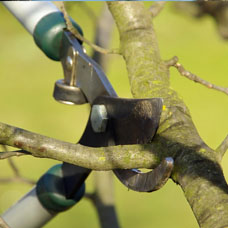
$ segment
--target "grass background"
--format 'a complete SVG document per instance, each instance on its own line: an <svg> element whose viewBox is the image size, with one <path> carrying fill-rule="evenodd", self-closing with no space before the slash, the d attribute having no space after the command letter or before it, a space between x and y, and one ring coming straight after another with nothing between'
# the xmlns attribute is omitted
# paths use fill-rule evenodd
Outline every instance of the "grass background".
<svg viewBox="0 0 228 228"><path fill-rule="evenodd" d="M0 121L9 124L55 138L71 142L76 142L82 133L89 114L89 106L85 105L73 107L57 103L52 97L54 83L57 79L64 78L60 63L48 59L35 45L32 38L4 7L0 4ZM191 18L176 11L172 3L168 3L164 10L154 21L154 26L156 31L162 58L166 60L177 54L181 63L190 71L213 83L228 87L228 42L221 39L217 32L215 22L209 17L205 17L199 20ZM171 181L159 191L149 194L138 193L127 190L115 177L115 194L117 211L122 227L137 227L146 228L151 227L168 228L194 228L199 227L180 188ZM171 69L171 85L177 91L189 108L194 122L201 136L210 147L216 148L228 133L228 98L225 94L205 88L180 76L175 69ZM79 204L70 210L59 215L44 227L46 228L75 227L99 227L96 212L89 201L83 199ZM124 97L131 97L125 64L122 58L118 56L111 56L107 74L119 96ZM58 162L47 159L40 159L29 157L14 158L23 175L30 178L37 179L50 167ZM24 184L11 183L9 184L0 184L0 213L2 213L28 191L31 187ZM79 3L75 3L70 9L70 14L81 26L87 39L93 40L94 34L94 24L90 17L83 9ZM7 161L3 160L0 164L0 177L10 176L13 172L9 169ZM103 2L89 2L88 4L98 16ZM228 179L228 154L223 159L224 174ZM112 47L118 47L118 33L115 27L112 43ZM93 191L93 174L87 180L87 192ZM151 4L147 2L147 7ZM90 49L86 47L90 54Z"/></svg>

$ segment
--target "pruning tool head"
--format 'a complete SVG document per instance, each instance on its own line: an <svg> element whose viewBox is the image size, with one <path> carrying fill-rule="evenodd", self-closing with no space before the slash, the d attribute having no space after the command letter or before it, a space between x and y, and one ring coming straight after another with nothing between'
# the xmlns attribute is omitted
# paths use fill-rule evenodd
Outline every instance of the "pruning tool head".
<svg viewBox="0 0 228 228"><path fill-rule="evenodd" d="M85 53L84 49L78 41L69 31L65 30L63 34L60 56L64 72L64 79L56 82L54 92L54 98L61 102L69 104L76 104L91 103L91 109L90 117L85 130L79 142L82 145L93 147L105 147L115 145L138 144L146 144L152 141L158 127L163 104L161 98L143 99L127 99L119 98L99 65ZM113 171L121 182L130 189L142 192L150 192L159 189L168 179L171 173L173 166L173 158L167 158L162 161L158 167L147 173L143 173L135 169L117 169ZM64 163L62 172L66 172L66 177L71 178L75 175L71 174L78 171L78 167ZM80 172L90 173L89 169L80 168ZM75 187L69 186L69 196ZM66 182L71 185L73 180Z"/></svg>

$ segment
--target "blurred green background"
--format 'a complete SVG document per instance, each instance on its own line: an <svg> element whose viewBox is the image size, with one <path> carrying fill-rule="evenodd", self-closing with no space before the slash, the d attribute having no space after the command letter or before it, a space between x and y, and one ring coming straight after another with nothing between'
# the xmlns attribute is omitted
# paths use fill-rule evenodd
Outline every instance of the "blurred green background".
<svg viewBox="0 0 228 228"><path fill-rule="evenodd" d="M0 4L0 121L2 122L55 138L71 142L76 142L82 133L88 117L89 111L88 105L74 107L57 103L52 97L53 87L56 80L64 77L60 63L48 59L36 46L32 38L4 7ZM228 87L228 42L221 39L218 35L214 21L209 17L205 17L199 20L191 18L176 11L172 3L168 3L163 11L154 21L154 25L159 43L162 59L168 59L175 55L179 57L181 63L190 71L215 84ZM186 200L180 187L170 181L159 191L149 194L138 193L127 190L115 177L115 195L117 211L122 227L143 228L153 227L166 228L194 228L199 227ZM180 76L175 69L171 69L171 85L179 94L189 107L194 121L201 136L210 147L215 148L219 145L228 133L228 96L222 93L205 88ZM77 227L99 227L96 212L89 200L83 199L77 206L66 212L59 215L46 226L46 228ZM118 56L111 56L107 74L119 96L124 97L131 97L124 60ZM36 180L51 166L58 162L47 159L41 159L30 157L13 158L23 175ZM0 184L0 213L2 213L32 187L25 184L16 183ZM75 3L69 10L70 14L82 27L85 37L92 41L94 37L94 20L85 10L82 3ZM1 161L0 178L12 175L7 160ZM95 15L99 15L103 2L90 2L86 4L94 10ZM119 43L117 31L115 27L112 43L112 47L118 47ZM223 166L226 178L228 178L228 153L223 160ZM93 174L87 180L87 191L91 192L93 188ZM91 53L90 48L86 46L87 50ZM148 1L147 7L151 5Z"/></svg>

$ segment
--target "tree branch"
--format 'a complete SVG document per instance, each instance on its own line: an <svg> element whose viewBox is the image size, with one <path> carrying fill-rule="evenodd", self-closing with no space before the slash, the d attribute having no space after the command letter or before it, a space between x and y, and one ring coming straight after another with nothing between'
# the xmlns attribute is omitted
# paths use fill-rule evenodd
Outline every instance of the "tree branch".
<svg viewBox="0 0 228 228"><path fill-rule="evenodd" d="M74 27L65 8L64 3L63 1L58 1L60 2L55 2L55 3L60 10L63 14L66 24L67 29L78 39L86 43L87 44L95 50L103 54L119 54L119 50L117 49L109 50L101 47L95 44L94 44L81 35Z"/></svg>
<svg viewBox="0 0 228 228"><path fill-rule="evenodd" d="M99 219L101 227L104 228L116 228L120 227L119 225L117 216L116 211L114 205L114 198L113 173L111 172L105 171L107 172L102 172L98 171L100 172L95 172L95 192L91 194L86 194L85 197L91 201L97 209Z"/></svg>
<svg viewBox="0 0 228 228"><path fill-rule="evenodd" d="M95 44L96 44L105 48L108 48L110 45L112 32L113 30L114 21L111 14L107 8L106 4L105 4L103 9L101 17L97 20L97 24L95 34L96 34L95 39ZM100 52L94 51L93 55L93 59L101 66L104 72L106 72L107 66L107 62L108 56L106 55L102 55Z"/></svg>
<svg viewBox="0 0 228 228"><path fill-rule="evenodd" d="M165 156L161 158L159 157L160 151L158 146L157 148L156 142L153 146L141 145L114 146L102 148L94 148L88 147L78 144L73 144L54 139L34 133L2 123L0 123L0 143L6 145L19 148L26 151L30 152L32 156L43 158L49 158L73 164L95 170L108 170L118 168L138 168L142 167L147 168L154 168Z"/></svg>
<svg viewBox="0 0 228 228"><path fill-rule="evenodd" d="M149 9L150 12L152 17L156 17L162 10L164 7L166 3L166 1L157 1L159 2L154 2L153 4Z"/></svg>
<svg viewBox="0 0 228 228"><path fill-rule="evenodd" d="M120 35L121 51L125 60L127 65L128 75L133 96L139 98L161 97L166 108L162 113L160 126L154 141L152 141L151 146L155 143L160 145L160 150L161 154L166 153L175 159L175 167L172 175L172 179L181 186L186 197L195 215L200 227L209 228L219 228L228 226L228 187L221 168L218 153L207 146L200 137L193 123L188 109L181 99L178 97L177 93L170 88L169 73L166 62L162 61L160 57L158 45L151 21L150 13L145 9L142 2L123 2L108 2L109 8L117 24Z"/></svg>
<svg viewBox="0 0 228 228"><path fill-rule="evenodd" d="M0 183L20 182L28 184L34 185L36 182L30 179L26 178L22 176L21 176L20 172L18 168L14 162L11 157L14 156L19 156L25 154L23 153L28 154L28 152L26 151L21 151L23 150L17 151L8 151L6 146L2 145L2 146L5 151L6 152L0 152L0 159L3 159L8 158L8 160L10 167L12 170L14 174L14 177L10 177L0 178Z"/></svg>
<svg viewBox="0 0 228 228"><path fill-rule="evenodd" d="M172 66L176 68L178 70L181 75L197 83L199 83L207 87L207 88L214 89L221 92L226 93L224 94L228 95L228 88L221 87L213 84L205 80L190 72L186 70L183 66L183 65L178 62L178 58L175 56L170 60L166 61L167 66Z"/></svg>
<svg viewBox="0 0 228 228"><path fill-rule="evenodd" d="M15 177L10 177L0 178L0 183L2 184L15 183L15 182L27 184L31 185L35 185L36 183L37 182L30 179L20 176L13 176Z"/></svg>
<svg viewBox="0 0 228 228"><path fill-rule="evenodd" d="M5 159L16 156L18 156L16 157L30 154L29 152L22 150L18 150L16 151L8 151L0 152L0 160L3 159Z"/></svg>
<svg viewBox="0 0 228 228"><path fill-rule="evenodd" d="M13 171L13 172L16 177L20 176L20 174L19 170L12 159L13 158L9 158L8 161L8 162L10 166Z"/></svg>

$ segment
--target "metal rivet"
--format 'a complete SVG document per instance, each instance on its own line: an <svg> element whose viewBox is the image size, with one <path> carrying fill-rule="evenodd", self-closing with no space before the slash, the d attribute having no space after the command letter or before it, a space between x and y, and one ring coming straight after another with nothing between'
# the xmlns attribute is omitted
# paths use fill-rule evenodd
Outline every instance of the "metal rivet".
<svg viewBox="0 0 228 228"><path fill-rule="evenodd" d="M66 61L66 66L68 70L71 70L73 65L73 61L71 56L67 56Z"/></svg>
<svg viewBox="0 0 228 228"><path fill-rule="evenodd" d="M92 107L90 120L91 122L92 127L94 131L94 132L98 133L105 132L107 125L108 120L108 116L106 108L104 105L93 105Z"/></svg>

